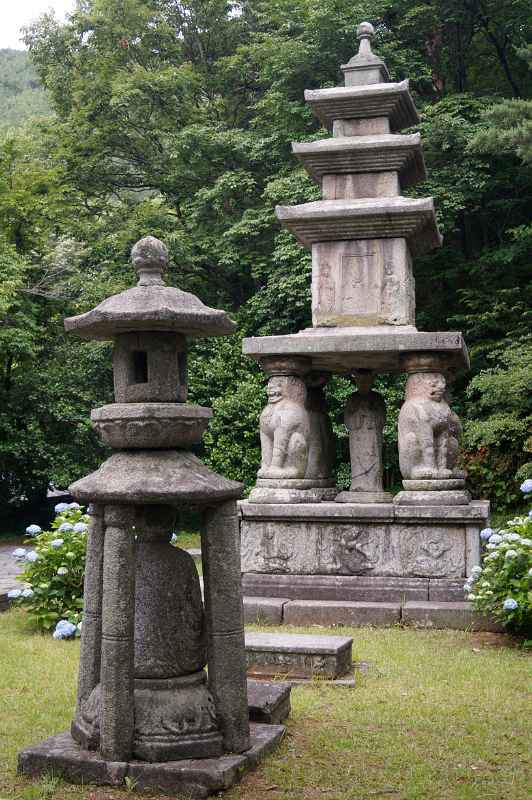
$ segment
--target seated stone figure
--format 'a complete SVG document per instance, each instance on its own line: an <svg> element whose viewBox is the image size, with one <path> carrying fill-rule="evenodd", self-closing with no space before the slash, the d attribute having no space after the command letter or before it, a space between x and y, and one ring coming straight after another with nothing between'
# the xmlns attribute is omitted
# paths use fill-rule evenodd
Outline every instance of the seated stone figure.
<svg viewBox="0 0 532 800"><path fill-rule="evenodd" d="M461 426L457 415L452 412L446 399L446 379L441 373L427 372L410 374L406 385L405 402L400 411L398 429L400 469L404 479L427 479L440 480L463 476L455 472L461 432Z"/></svg>
<svg viewBox="0 0 532 800"><path fill-rule="evenodd" d="M305 477L308 463L310 424L309 413L305 406L306 396L306 388L303 380L295 376L273 376L269 381L267 389L268 403L260 416L260 430L262 461L258 476L262 479L300 479Z"/></svg>

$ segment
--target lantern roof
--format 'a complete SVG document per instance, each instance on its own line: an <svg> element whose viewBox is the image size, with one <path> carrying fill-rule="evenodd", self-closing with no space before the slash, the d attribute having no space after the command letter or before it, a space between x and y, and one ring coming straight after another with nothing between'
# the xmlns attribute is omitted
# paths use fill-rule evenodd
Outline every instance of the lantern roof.
<svg viewBox="0 0 532 800"><path fill-rule="evenodd" d="M131 260L139 278L137 286L107 298L93 309L83 314L65 319L65 330L86 339L109 340L122 333L146 331L159 331L174 332L193 337L221 336L231 334L238 328L225 311L207 307L196 295L164 284L163 276L168 266L169 258L167 249L161 241L149 235L136 243L132 249Z"/></svg>

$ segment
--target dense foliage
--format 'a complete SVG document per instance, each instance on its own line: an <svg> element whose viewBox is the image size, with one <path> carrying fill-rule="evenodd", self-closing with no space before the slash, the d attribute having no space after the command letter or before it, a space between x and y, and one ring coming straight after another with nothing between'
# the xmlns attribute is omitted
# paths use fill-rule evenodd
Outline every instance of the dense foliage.
<svg viewBox="0 0 532 800"><path fill-rule="evenodd" d="M480 534L486 545L482 566L474 567L472 575L464 587L468 599L473 602L477 610L491 615L493 619L505 625L510 631L527 636L532 646L532 509L527 516L521 516L507 521L503 528L492 529L487 527ZM527 480L521 485L528 490L526 494L532 497L532 480Z"/></svg>
<svg viewBox="0 0 532 800"><path fill-rule="evenodd" d="M14 550L13 555L23 566L19 579L27 585L22 589L15 589L7 594L10 599L27 610L31 619L40 629L49 630L61 623L61 627L69 624L71 634L78 630L82 619L86 542L89 518L77 503L68 504L64 503L56 506L56 517L48 531L42 531L38 525L30 525L27 529L29 547L19 547Z"/></svg>
<svg viewBox="0 0 532 800"><path fill-rule="evenodd" d="M505 506L517 500L516 483L531 472L530 254L532 249L531 79L526 34L532 20L529 0L437 0L429 4L408 0L252 0L240 4L217 0L78 0L76 13L62 26L47 14L26 33L32 61L52 101L54 117L5 133L0 145L0 504L41 493L49 480L62 487L94 466L103 455L88 424L89 408L111 399L112 386L108 345L66 341L61 318L86 309L132 282L127 256L134 241L149 232L163 239L172 253L171 282L234 314L244 336L293 332L310 323L310 256L275 222L274 205L315 199L320 192L291 155L289 143L325 135L303 101L303 89L340 83L338 66L354 53L357 22L368 17L377 27L375 49L385 58L394 79L409 77L419 110L429 178L415 193L434 196L445 241L443 249L415 262L419 329L462 329L471 348L472 372L457 379L454 402L465 423L465 455L474 492ZM190 371L192 400L215 406L216 418L204 442L210 465L251 484L259 458L257 421L264 395L258 369L240 355L240 338L195 344ZM394 422L401 396L401 381L384 375L379 384L387 399L390 420L386 433L387 485L398 483ZM328 390L338 441L339 479L346 476L347 438L341 422L344 400L350 389L346 379L335 379Z"/></svg>
<svg viewBox="0 0 532 800"><path fill-rule="evenodd" d="M48 99L37 74L26 52L12 49L0 49L0 105L2 112L0 119L0 127L7 128L21 124L31 119L45 116L50 114L50 107Z"/></svg>

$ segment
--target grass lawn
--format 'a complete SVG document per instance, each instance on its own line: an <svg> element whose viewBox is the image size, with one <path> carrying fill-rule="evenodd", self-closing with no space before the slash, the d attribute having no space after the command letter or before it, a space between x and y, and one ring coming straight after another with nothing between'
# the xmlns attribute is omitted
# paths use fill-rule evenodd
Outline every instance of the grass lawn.
<svg viewBox="0 0 532 800"><path fill-rule="evenodd" d="M288 733L279 750L239 786L225 794L226 800L369 800L376 798L399 800L530 800L530 754L532 750L532 657L496 634L469 634L464 632L369 629L337 629L337 633L353 635L355 660L364 662L356 689L315 685L292 690L293 712L288 724ZM67 728L73 713L79 642L59 642L32 632L23 611L13 610L0 616L0 797L27 800L122 800L126 793L112 788L76 787L48 780L33 783L15 775L17 750Z"/></svg>

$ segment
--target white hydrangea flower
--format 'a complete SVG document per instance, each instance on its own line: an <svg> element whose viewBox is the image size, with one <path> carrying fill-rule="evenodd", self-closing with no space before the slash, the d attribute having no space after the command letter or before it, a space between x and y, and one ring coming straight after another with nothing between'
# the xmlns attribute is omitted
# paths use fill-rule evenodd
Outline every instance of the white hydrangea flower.
<svg viewBox="0 0 532 800"><path fill-rule="evenodd" d="M510 549L506 551L505 557L508 558L513 558L517 556L517 551L513 550L514 549Z"/></svg>

